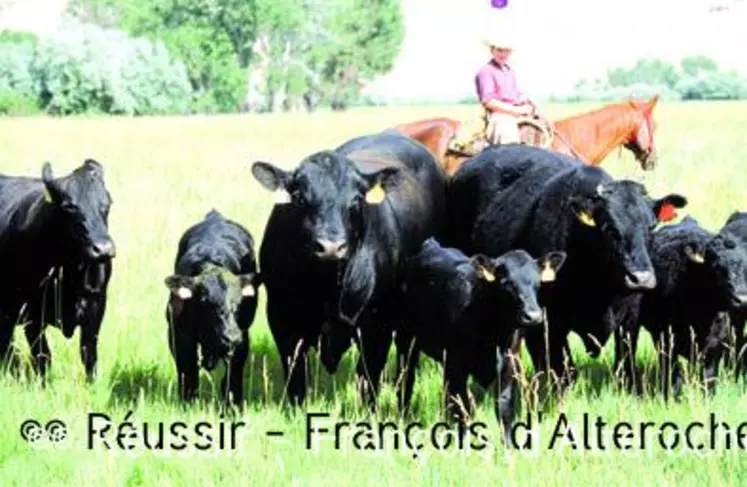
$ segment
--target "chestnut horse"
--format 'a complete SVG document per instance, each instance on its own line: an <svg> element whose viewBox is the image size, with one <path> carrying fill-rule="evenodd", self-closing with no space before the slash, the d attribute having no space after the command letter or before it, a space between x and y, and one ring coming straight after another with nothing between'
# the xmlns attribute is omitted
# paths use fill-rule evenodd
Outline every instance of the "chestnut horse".
<svg viewBox="0 0 747 487"><path fill-rule="evenodd" d="M598 109L551 122L553 133L552 144L549 149L569 155L591 165L599 165L615 148L624 147L631 151L643 170L652 170L658 161L654 143L654 132L656 128L652 113L659 97L658 93L650 101L636 101L632 100L610 104ZM461 125L460 121L447 118L433 118L395 126L395 129L420 142L433 152L450 175L471 155L454 152L447 147Z"/></svg>

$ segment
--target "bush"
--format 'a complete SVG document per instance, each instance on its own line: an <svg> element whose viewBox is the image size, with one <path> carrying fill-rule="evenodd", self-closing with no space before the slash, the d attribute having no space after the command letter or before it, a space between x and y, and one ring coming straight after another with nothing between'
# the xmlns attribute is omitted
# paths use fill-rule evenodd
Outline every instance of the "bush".
<svg viewBox="0 0 747 487"><path fill-rule="evenodd" d="M35 54L34 41L22 36L11 36L6 31L0 37L0 90L17 92L16 93L25 97L35 97L34 81L30 70Z"/></svg>
<svg viewBox="0 0 747 487"><path fill-rule="evenodd" d="M37 99L33 96L24 95L7 88L0 87L0 115L18 116L29 115L39 113L40 109L38 105Z"/></svg>
<svg viewBox="0 0 747 487"><path fill-rule="evenodd" d="M191 102L191 88L184 64L180 61L172 60L162 43L140 38L131 38L123 31L74 22L48 37L40 40L30 70L34 83L34 91L48 112L60 115L95 112L135 115L171 113L183 113L187 111Z"/></svg>
<svg viewBox="0 0 747 487"><path fill-rule="evenodd" d="M702 72L696 75L683 77L677 85L677 89L684 100L737 100L747 98L747 81L736 72L729 72L725 73L717 72Z"/></svg>

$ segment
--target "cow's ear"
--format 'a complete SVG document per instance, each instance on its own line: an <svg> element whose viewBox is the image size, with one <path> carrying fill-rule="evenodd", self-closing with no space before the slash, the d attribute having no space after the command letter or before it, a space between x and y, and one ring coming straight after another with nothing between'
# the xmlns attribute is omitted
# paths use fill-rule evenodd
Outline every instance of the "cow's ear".
<svg viewBox="0 0 747 487"><path fill-rule="evenodd" d="M276 203L280 204L289 203L291 199L289 193L287 192L286 185L290 177L289 173L277 167L270 163L261 161L257 161L252 164L252 173L256 180L265 188L276 193Z"/></svg>
<svg viewBox="0 0 747 487"><path fill-rule="evenodd" d="M365 197L367 203L377 205L384 201L388 192L393 186L394 181L399 173L399 169L394 167L387 167L376 172L365 176L369 184Z"/></svg>
<svg viewBox="0 0 747 487"><path fill-rule="evenodd" d="M193 278L188 276L173 275L166 278L165 281L166 286L170 289L173 294L183 300L186 300L192 298L194 294L194 289L197 281Z"/></svg>
<svg viewBox="0 0 747 487"><path fill-rule="evenodd" d="M252 297L256 296L256 288L258 284L256 281L256 274L251 273L249 274L242 274L238 276L241 288L241 292L242 296L247 297Z"/></svg>
<svg viewBox="0 0 747 487"><path fill-rule="evenodd" d="M60 187L54 178L50 162L45 162L43 166L41 175L44 186L44 198L47 203L59 203L62 199L63 195Z"/></svg>
<svg viewBox="0 0 747 487"><path fill-rule="evenodd" d="M495 271L493 263L490 258L482 254L476 254L469 259L476 273L479 278L488 282L492 282L495 281L497 277Z"/></svg>
<svg viewBox="0 0 747 487"><path fill-rule="evenodd" d="M540 278L541 282L554 282L557 273L564 263L566 259L567 255L565 252L559 251L552 251L540 258L537 262L541 270Z"/></svg>
<svg viewBox="0 0 747 487"><path fill-rule="evenodd" d="M703 264L705 261L703 249L699 248L700 246L696 244L692 243L687 243L684 247L684 252L688 259L692 262L698 264Z"/></svg>
<svg viewBox="0 0 747 487"><path fill-rule="evenodd" d="M595 227L596 223L593 217L593 208L592 203L588 198L578 197L572 197L569 201L569 206L579 221L583 224L590 227Z"/></svg>
<svg viewBox="0 0 747 487"><path fill-rule="evenodd" d="M676 208L683 208L688 204L686 197L678 194L670 194L653 202L653 211L659 221L664 222L668 222L676 218L677 215Z"/></svg>

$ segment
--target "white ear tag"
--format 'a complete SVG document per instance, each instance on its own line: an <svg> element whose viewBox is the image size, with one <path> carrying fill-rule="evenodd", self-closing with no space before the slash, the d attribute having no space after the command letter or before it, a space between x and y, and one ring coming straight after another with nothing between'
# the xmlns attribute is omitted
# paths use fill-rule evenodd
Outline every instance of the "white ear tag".
<svg viewBox="0 0 747 487"><path fill-rule="evenodd" d="M550 264L546 263L541 273L541 282L552 282L555 280L556 276L555 270L551 268Z"/></svg>
<svg viewBox="0 0 747 487"><path fill-rule="evenodd" d="M246 297L250 297L255 296L255 291L254 287L250 284L245 286L242 289L242 296Z"/></svg>
<svg viewBox="0 0 747 487"><path fill-rule="evenodd" d="M176 293L179 298L184 300L189 299L193 296L192 291L188 288L183 286L179 288L178 289Z"/></svg>
<svg viewBox="0 0 747 487"><path fill-rule="evenodd" d="M289 193L283 188L280 188L275 191L275 203L278 204L287 204L291 202L291 197Z"/></svg>

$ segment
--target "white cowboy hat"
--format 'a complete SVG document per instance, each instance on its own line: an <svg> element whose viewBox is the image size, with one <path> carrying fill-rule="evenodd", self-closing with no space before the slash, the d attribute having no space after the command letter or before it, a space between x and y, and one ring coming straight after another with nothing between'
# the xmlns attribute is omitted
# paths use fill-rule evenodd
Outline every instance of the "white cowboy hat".
<svg viewBox="0 0 747 487"><path fill-rule="evenodd" d="M483 38L483 42L487 47L491 48L495 48L508 49L513 50L515 46L513 36L507 31L502 30L497 32L489 34Z"/></svg>

